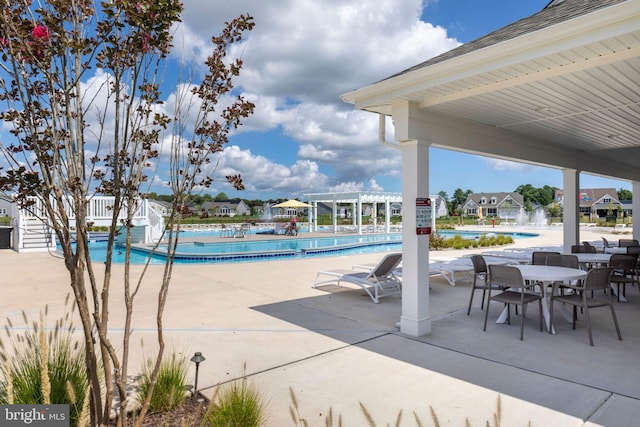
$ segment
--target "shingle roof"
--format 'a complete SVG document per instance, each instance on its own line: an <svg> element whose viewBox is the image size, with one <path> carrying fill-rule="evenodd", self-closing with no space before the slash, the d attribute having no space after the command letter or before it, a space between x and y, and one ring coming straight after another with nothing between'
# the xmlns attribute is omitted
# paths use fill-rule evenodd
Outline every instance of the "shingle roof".
<svg viewBox="0 0 640 427"><path fill-rule="evenodd" d="M522 206L524 205L524 199L522 195L518 193L514 192L498 192L496 193L474 193L470 194L465 202L465 204L472 200L478 205L481 205L481 200L483 198L487 199L487 203L482 204L482 206L495 206L501 203L505 198L509 196L517 203ZM490 199L496 197L496 204L489 203Z"/></svg>
<svg viewBox="0 0 640 427"><path fill-rule="evenodd" d="M587 14L599 9L629 0L566 0L562 1L552 0L544 9L537 13L508 25L484 36L467 43L391 76L386 79L394 77L466 54L508 40Z"/></svg>
<svg viewBox="0 0 640 427"><path fill-rule="evenodd" d="M586 189L579 189L579 207L588 207L593 205L599 202L603 197L607 196L611 197L614 204L618 204L617 192L615 188L590 188ZM563 196L563 190L556 190L556 201Z"/></svg>

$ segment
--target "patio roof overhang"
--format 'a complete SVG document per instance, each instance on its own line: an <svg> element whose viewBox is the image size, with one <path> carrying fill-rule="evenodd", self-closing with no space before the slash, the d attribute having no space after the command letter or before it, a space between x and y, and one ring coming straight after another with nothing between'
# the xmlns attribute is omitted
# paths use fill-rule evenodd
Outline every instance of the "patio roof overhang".
<svg viewBox="0 0 640 427"><path fill-rule="evenodd" d="M305 194L305 199L311 202L323 202L352 203L356 203L359 201L362 203L383 203L388 201L393 203L402 202L402 193L382 192L366 192L341 192L319 193L315 193Z"/></svg>
<svg viewBox="0 0 640 427"><path fill-rule="evenodd" d="M394 116L395 140L425 139L431 146L551 167L575 169L598 175L640 182L640 37L640 0L578 2L567 0L486 36L374 84L343 95L343 100L354 104L359 109Z"/></svg>
<svg viewBox="0 0 640 427"><path fill-rule="evenodd" d="M580 241L578 217L579 174L583 172L630 181L635 195L640 194L640 36L640 0L565 0L550 5L538 13L376 83L343 95L343 100L354 104L358 109L391 116L394 123L395 139L402 153L403 198L407 201L429 194L429 147L436 147L561 169L563 176L563 191L576 197L565 197L563 224L563 245L566 250ZM403 214L403 301L400 328L403 333L418 336L430 333L428 262L429 252L428 238L416 232L418 210L406 202ZM633 212L640 212L640 196L633 199ZM640 238L640 227L634 228L633 238ZM379 136L385 136L382 119Z"/></svg>

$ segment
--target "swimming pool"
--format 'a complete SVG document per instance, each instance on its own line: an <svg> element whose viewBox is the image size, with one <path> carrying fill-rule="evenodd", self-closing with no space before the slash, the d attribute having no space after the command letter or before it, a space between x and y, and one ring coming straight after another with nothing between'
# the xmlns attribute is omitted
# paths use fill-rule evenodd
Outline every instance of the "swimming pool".
<svg viewBox="0 0 640 427"><path fill-rule="evenodd" d="M285 238L273 240L244 239L240 241L208 243L196 242L178 244L178 250L174 258L176 262L185 263L198 263L235 262L265 260L283 258L318 256L338 253L351 254L379 252L400 249L402 242L402 234L363 235L304 238ZM164 260L167 250L166 245L160 245L152 257ZM150 249L143 245L136 245L134 251L141 253L151 253Z"/></svg>
<svg viewBox="0 0 640 427"><path fill-rule="evenodd" d="M257 236L246 239L212 243L195 242L179 243L175 263L218 263L243 262L301 257L323 256L339 254L359 254L402 250L402 233L392 234L348 235L307 238L303 237L262 240ZM527 238L537 236L537 233L507 232L488 232L448 230L443 230L438 233L448 238L458 234L467 239L476 239L482 235L497 234L509 235L515 238ZM132 263L140 264L145 263L151 252L149 245L135 245L131 254ZM92 259L97 262L106 260L106 241L93 241L90 245ZM167 247L163 244L151 257L151 264L164 264ZM122 247L116 247L114 254L114 263L124 263L124 252ZM207 234L203 232L197 232L200 237Z"/></svg>

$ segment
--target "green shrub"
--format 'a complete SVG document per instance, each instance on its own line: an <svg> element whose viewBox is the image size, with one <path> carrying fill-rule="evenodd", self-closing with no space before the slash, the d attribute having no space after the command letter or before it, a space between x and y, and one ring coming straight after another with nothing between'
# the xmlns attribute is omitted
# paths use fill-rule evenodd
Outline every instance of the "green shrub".
<svg viewBox="0 0 640 427"><path fill-rule="evenodd" d="M177 356L174 352L170 358L161 362L152 396L150 401L149 410L153 412L173 410L183 404L186 398L186 378L188 367L188 363L185 356ZM145 365L139 383L141 400L146 399L150 388L151 373L153 372L154 361L149 359Z"/></svg>
<svg viewBox="0 0 640 427"><path fill-rule="evenodd" d="M509 244L514 242L513 237L500 234L488 237L487 235L481 235L477 240L465 239L460 235L457 234L450 238L446 238L437 232L435 232L430 236L429 243L429 248L432 250L438 250L451 248L456 249L464 249L495 246Z"/></svg>
<svg viewBox="0 0 640 427"><path fill-rule="evenodd" d="M217 391L208 409L203 422L202 426L219 427L257 427L263 425L266 420L266 405L263 394L255 385L245 378L244 379L220 387Z"/></svg>
<svg viewBox="0 0 640 427"><path fill-rule="evenodd" d="M439 233L435 232L429 236L429 248L432 250L439 250L444 248L445 247L445 243L446 239Z"/></svg>
<svg viewBox="0 0 640 427"><path fill-rule="evenodd" d="M6 349L0 339L0 356L4 369L0 370L0 404L70 404L70 426L84 425L88 414L88 382L85 369L84 347L71 339L75 329L68 312L55 323L55 328L47 334L45 321L47 308L45 314L41 313L39 321L30 322L23 311L24 330L17 333L10 319L6 320L5 331L12 350Z"/></svg>

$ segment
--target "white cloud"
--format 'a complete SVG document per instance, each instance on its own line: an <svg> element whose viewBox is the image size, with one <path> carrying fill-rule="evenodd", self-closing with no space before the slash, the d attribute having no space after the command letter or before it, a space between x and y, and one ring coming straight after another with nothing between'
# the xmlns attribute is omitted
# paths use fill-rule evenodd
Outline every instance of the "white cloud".
<svg viewBox="0 0 640 427"><path fill-rule="evenodd" d="M532 165L500 159L480 157L485 161L488 166L497 171L517 171L526 172L533 171L537 169L537 167Z"/></svg>
<svg viewBox="0 0 640 427"><path fill-rule="evenodd" d="M243 150L237 146L228 146L221 155L219 164L214 174L215 165L211 165L206 172L219 177L241 173L248 192L276 192L280 194L301 195L306 192L317 192L326 190L328 181L328 177L320 172L318 166L315 162L300 160L289 166L275 163L263 156L255 155L248 150Z"/></svg>
<svg viewBox="0 0 640 427"><path fill-rule="evenodd" d="M224 23L245 12L254 17L256 25L242 44L232 47L229 57L241 56L245 65L237 82L247 98L256 104L256 113L244 122L241 133L280 130L299 145L298 160L292 164L279 164L267 158L236 147L227 149L223 155L225 167L242 174L248 188L257 191L271 191L283 195L285 191L326 191L330 188L369 188L375 181L375 177L385 175L400 176L400 154L377 143L377 116L357 111L340 100L339 95L379 80L458 45L458 41L448 38L445 30L420 21L423 1L419 0L392 0L371 2L367 0L273 0L265 2L251 0L217 1L184 0L185 10L182 27L176 36L176 56L204 58L212 31L219 31ZM374 188L383 190L378 184Z"/></svg>

